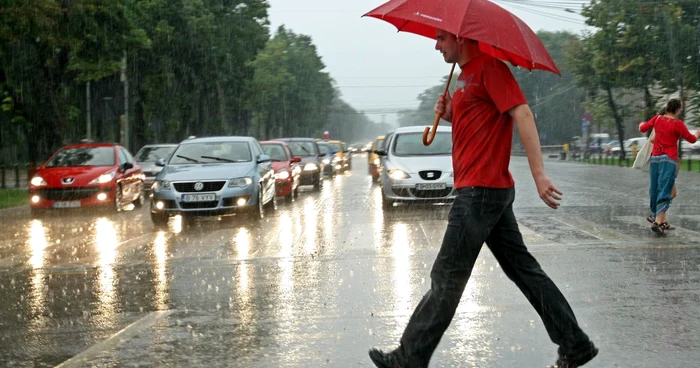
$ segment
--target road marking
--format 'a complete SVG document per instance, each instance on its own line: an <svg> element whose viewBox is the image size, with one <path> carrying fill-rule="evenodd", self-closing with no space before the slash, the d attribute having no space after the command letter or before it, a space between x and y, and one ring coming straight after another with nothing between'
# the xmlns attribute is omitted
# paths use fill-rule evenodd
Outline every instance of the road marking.
<svg viewBox="0 0 700 368"><path fill-rule="evenodd" d="M96 357L103 352L107 350L112 349L125 340L129 339L143 330L152 326L160 320L174 312L172 309L167 311L160 311L152 312L121 330L111 337L99 343L92 346L86 350L58 365L56 368L61 368L84 367L92 359Z"/></svg>
<svg viewBox="0 0 700 368"><path fill-rule="evenodd" d="M526 226L521 223L518 223L518 227L522 236L524 243L528 246L535 244L543 244L558 243L546 238L538 233L532 229Z"/></svg>
<svg viewBox="0 0 700 368"><path fill-rule="evenodd" d="M577 217L560 216L562 217L550 217L550 219L569 226L594 238L601 240L633 240L633 238L611 229L601 224L596 223Z"/></svg>

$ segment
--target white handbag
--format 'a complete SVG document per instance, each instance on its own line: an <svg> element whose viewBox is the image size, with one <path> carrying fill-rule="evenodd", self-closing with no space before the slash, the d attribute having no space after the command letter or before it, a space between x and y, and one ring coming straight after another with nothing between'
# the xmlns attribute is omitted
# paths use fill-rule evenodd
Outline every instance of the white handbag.
<svg viewBox="0 0 700 368"><path fill-rule="evenodd" d="M650 160L653 149L653 144L652 142L654 135L653 131L652 134L647 140L639 151L632 166L632 167L636 169L640 169L644 171L648 171L649 169Z"/></svg>

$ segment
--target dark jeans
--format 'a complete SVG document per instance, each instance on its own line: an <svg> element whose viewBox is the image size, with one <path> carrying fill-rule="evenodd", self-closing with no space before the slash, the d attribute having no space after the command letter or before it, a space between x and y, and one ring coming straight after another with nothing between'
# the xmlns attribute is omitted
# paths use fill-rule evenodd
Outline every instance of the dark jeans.
<svg viewBox="0 0 700 368"><path fill-rule="evenodd" d="M406 367L426 367L443 334L450 324L483 244L486 243L506 274L518 287L530 302L542 319L551 340L560 347L560 353L565 353L589 344L589 338L579 327L574 314L566 299L524 245L512 208L515 195L514 188L496 189L467 187L459 189L449 215L448 226L438 255L431 272L431 287L416 308L403 334L398 352Z"/></svg>

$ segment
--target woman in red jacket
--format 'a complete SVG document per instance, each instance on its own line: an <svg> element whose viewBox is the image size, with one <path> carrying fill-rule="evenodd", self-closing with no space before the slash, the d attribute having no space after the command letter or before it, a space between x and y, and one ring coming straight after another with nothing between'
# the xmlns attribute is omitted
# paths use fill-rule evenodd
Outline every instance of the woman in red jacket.
<svg viewBox="0 0 700 368"><path fill-rule="evenodd" d="M681 99L670 99L664 110L664 114L655 116L647 122L640 124L639 131L644 132L654 129L655 136L653 149L650 164L650 210L653 221L652 226L652 231L662 234L671 228L666 219L666 213L671 203L671 193L675 183L678 165L678 141L680 137L694 144L700 136L700 130L696 131L694 135L689 132L683 121L678 119L682 106Z"/></svg>

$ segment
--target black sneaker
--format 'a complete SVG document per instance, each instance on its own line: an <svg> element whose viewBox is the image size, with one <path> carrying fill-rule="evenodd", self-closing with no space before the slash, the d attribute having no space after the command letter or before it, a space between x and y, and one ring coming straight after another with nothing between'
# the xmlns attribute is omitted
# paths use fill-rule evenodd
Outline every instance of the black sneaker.
<svg viewBox="0 0 700 368"><path fill-rule="evenodd" d="M578 350L567 353L563 355L560 354L558 359L555 365L556 368L576 368L584 365L596 357L599 351L591 341L589 346L584 350Z"/></svg>
<svg viewBox="0 0 700 368"><path fill-rule="evenodd" d="M395 352L386 353L378 349L372 348L369 352L369 356L372 361L376 367L381 368L402 368L402 366L399 362Z"/></svg>

